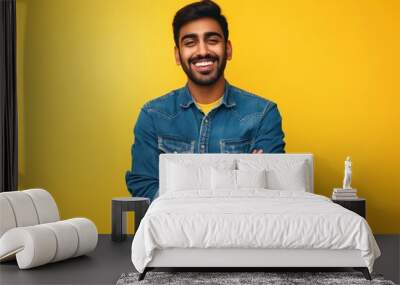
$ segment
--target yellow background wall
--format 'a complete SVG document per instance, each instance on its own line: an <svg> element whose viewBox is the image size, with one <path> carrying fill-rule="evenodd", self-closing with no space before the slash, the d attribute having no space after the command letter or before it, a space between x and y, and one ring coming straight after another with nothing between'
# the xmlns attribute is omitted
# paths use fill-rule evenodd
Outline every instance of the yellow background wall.
<svg viewBox="0 0 400 285"><path fill-rule="evenodd" d="M101 233L110 233L110 202L112 197L128 195L123 174L131 167L130 148L133 141L132 130L140 108L145 102L184 85L186 80L183 72L174 62L173 52L172 19L175 12L189 1L140 0L17 0L18 79L20 176L20 189L42 187L50 191L57 201L63 218L85 216L93 220ZM228 19L233 47L233 60L227 64L226 76L232 84L277 102L282 115L288 153L311 152L315 154L315 173L316 193L330 196L333 187L341 186L343 176L343 161L348 154L353 158L353 186L359 189L359 195L366 198L368 220L375 233L400 233L399 156L400 138L399 114L400 98L399 77L400 55L400 1L366 0L330 0L245 1L220 0L219 3Z"/></svg>

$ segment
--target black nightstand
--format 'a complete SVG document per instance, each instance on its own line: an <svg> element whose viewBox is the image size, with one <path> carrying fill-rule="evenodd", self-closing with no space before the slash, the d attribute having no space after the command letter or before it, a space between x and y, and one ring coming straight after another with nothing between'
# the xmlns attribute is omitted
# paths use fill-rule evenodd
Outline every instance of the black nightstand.
<svg viewBox="0 0 400 285"><path fill-rule="evenodd" d="M112 201L112 241L121 241L125 240L127 236L126 231L126 212L131 211L135 211L135 231L139 226L140 222L144 216L150 204L150 199L142 197L125 197L121 198L113 198Z"/></svg>
<svg viewBox="0 0 400 285"><path fill-rule="evenodd" d="M363 198L358 198L354 200L344 200L332 199L333 202L338 204L347 209L352 211L356 213L364 218L366 218L366 200Z"/></svg>

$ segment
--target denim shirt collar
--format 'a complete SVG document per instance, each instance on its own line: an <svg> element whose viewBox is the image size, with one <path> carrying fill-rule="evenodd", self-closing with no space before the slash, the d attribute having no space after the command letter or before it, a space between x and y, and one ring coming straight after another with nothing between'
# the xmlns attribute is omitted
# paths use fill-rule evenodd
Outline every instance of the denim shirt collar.
<svg viewBox="0 0 400 285"><path fill-rule="evenodd" d="M231 87L227 80L225 80L225 85L223 98L221 104L221 105L225 105L228 108L235 106L236 104L233 98L230 93L231 93ZM187 83L183 89L182 88L182 93L180 106L183 108L189 108L194 102L193 96L192 96L188 87Z"/></svg>

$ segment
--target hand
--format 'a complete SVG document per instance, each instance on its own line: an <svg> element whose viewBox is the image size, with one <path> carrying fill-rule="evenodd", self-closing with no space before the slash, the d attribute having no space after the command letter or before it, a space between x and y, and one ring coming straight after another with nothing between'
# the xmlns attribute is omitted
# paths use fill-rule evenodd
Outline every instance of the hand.
<svg viewBox="0 0 400 285"><path fill-rule="evenodd" d="M256 150L258 149L254 149L252 152L252 154L259 154L263 153L263 150L262 149Z"/></svg>

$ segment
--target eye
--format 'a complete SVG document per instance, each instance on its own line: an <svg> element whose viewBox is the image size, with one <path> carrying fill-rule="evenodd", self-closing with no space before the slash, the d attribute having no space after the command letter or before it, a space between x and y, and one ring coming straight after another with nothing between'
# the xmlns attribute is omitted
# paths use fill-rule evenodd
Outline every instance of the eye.
<svg viewBox="0 0 400 285"><path fill-rule="evenodd" d="M211 44L215 44L219 43L219 39L217 38L211 38L207 41Z"/></svg>
<svg viewBox="0 0 400 285"><path fill-rule="evenodd" d="M194 46L195 42L191 40L192 41L185 41L184 44L186 46L191 47L189 46Z"/></svg>

